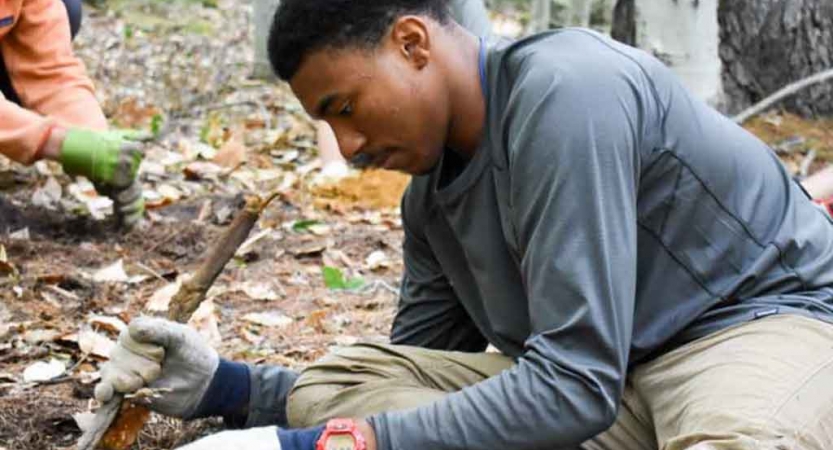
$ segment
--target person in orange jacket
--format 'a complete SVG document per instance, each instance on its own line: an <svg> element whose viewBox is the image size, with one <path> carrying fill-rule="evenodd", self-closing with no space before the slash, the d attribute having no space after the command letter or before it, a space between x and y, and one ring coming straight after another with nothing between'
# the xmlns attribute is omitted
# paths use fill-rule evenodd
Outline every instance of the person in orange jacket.
<svg viewBox="0 0 833 450"><path fill-rule="evenodd" d="M81 0L1 0L0 5L0 153L17 162L27 165L44 158L59 161L67 174L84 176L94 183L97 190L113 199L115 212L124 225L131 226L140 221L144 211L141 187L136 178L142 155L138 133L130 131L109 131L103 112L94 95L94 89L83 64L72 52L71 41L80 26Z"/></svg>

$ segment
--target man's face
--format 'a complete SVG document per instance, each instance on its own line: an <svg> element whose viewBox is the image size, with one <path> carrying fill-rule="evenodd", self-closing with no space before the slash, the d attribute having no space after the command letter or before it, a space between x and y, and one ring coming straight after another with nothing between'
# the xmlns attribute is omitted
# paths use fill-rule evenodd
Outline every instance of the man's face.
<svg viewBox="0 0 833 450"><path fill-rule="evenodd" d="M449 124L449 106L442 77L429 60L430 55L425 48L415 48L408 44L389 37L374 50L350 48L337 50L323 49L307 55L295 76L289 81L292 89L308 113L329 123L336 135L342 155L349 161L362 160L371 166L418 175L428 173L438 162L444 147Z"/></svg>

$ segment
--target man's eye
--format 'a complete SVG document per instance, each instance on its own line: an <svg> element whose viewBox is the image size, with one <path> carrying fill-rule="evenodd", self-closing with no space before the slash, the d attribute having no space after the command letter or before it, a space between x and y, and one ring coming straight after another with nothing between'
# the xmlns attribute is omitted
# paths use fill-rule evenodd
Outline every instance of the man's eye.
<svg viewBox="0 0 833 450"><path fill-rule="evenodd" d="M351 114L352 114L353 110L352 104L348 102L342 108L338 113L339 115L343 116L347 116Z"/></svg>

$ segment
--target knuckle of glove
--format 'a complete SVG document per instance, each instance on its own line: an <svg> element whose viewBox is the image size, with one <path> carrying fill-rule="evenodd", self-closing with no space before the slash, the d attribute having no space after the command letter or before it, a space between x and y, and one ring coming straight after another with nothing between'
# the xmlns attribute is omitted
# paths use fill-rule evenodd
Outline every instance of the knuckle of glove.
<svg viewBox="0 0 833 450"><path fill-rule="evenodd" d="M165 354L165 347L154 343L138 341L130 334L129 330L125 330L120 334L118 345L113 352L112 359L127 360L133 357L140 357L150 362L160 363L164 360Z"/></svg>

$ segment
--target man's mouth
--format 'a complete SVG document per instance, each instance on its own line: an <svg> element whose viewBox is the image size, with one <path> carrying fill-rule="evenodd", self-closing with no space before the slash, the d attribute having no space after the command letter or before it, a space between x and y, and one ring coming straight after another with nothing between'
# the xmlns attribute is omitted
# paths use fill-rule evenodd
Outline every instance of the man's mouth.
<svg viewBox="0 0 833 450"><path fill-rule="evenodd" d="M363 169L374 167L380 168L384 167L390 158L394 151L393 149L385 149L378 152L368 153L360 153L354 156L349 162L354 168Z"/></svg>

